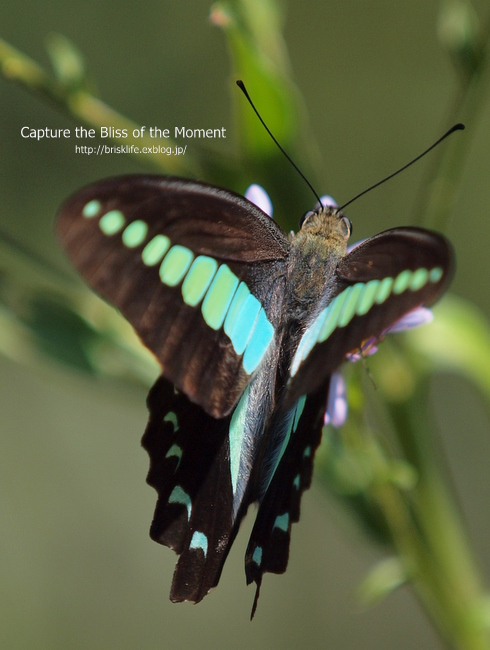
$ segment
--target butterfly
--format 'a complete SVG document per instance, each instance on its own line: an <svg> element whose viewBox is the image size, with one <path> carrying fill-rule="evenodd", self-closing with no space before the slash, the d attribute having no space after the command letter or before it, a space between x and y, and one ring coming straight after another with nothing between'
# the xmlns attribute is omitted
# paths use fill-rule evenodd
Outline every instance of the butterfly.
<svg viewBox="0 0 490 650"><path fill-rule="evenodd" d="M311 484L314 454L320 442L330 379L348 354L359 350L368 338L379 339L387 328L416 307L433 304L447 288L455 268L451 245L441 234L415 227L392 228L366 240L348 252L347 243L352 230L351 221L335 206L320 205L302 218L299 231L288 235L254 203L228 190L187 179L149 175L133 175L100 181L78 192L61 207L56 232L73 263L91 287L121 312L162 365L162 373L148 395L149 420L142 443L151 458L147 482L157 490L158 498L150 534L154 540L171 548L179 555L170 592L171 601L200 601L217 583L240 524L251 503L259 506L245 557L246 581L256 583L253 617L264 572L284 573L288 562L291 525L299 520L301 495Z"/></svg>

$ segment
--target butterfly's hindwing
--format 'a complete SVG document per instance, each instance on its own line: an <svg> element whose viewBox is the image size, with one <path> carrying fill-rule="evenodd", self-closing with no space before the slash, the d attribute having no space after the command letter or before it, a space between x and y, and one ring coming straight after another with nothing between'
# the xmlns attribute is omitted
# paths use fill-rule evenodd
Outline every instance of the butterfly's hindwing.
<svg viewBox="0 0 490 650"><path fill-rule="evenodd" d="M291 524L299 521L300 511L300 502L303 491L310 487L313 470L313 458L321 439L326 398L329 379L315 394L301 396L287 414L277 415L271 426L272 430L279 425L280 418L284 418L288 424L288 428L281 452L270 474L265 477L267 482L247 549L245 561L247 585L254 581L257 585L257 591L252 612L254 614L259 594L262 577L265 572L283 573L288 565Z"/></svg>
<svg viewBox="0 0 490 650"><path fill-rule="evenodd" d="M67 201L60 211L58 232L74 263L94 289L118 308L161 362L164 375L190 398L215 417L223 417L229 413L263 358L274 337L281 311L271 306L280 303L284 289L284 270L289 244L283 232L270 218L242 197L214 187L179 179L145 176L130 176L101 182L83 190Z"/></svg>
<svg viewBox="0 0 490 650"><path fill-rule="evenodd" d="M337 268L331 299L305 330L291 363L288 403L293 403L302 393L316 390L328 375L341 365L347 353L358 350L363 342L372 337L379 339L385 330L407 313L420 306L433 304L445 291L453 275L454 265L451 245L443 236L426 230L415 228L396 228L379 234L356 247L340 261Z"/></svg>
<svg viewBox="0 0 490 650"><path fill-rule="evenodd" d="M276 363L273 348L266 364L254 377L242 395L232 414L224 418L215 419L181 393L175 392L171 383L161 377L150 391L148 402L150 417L142 443L150 457L150 469L147 480L158 492L158 500L151 529L151 538L170 547L180 555L175 572L171 592L171 599L175 601L190 600L197 603L217 584L223 565L240 523L250 503L257 498L258 489L254 486L260 477L251 470L256 467L256 461L268 439L266 423L272 410L271 396L273 392Z"/></svg>
<svg viewBox="0 0 490 650"><path fill-rule="evenodd" d="M150 532L152 539L173 549L180 557L175 571L171 594L172 601L190 600L198 603L218 582L225 559L234 537L232 513L232 492L229 468L229 446L227 433L231 417L214 419L180 393L176 393L171 383L161 377L151 390L148 399L150 417L142 442L150 457L150 467L147 482L157 490L158 500Z"/></svg>

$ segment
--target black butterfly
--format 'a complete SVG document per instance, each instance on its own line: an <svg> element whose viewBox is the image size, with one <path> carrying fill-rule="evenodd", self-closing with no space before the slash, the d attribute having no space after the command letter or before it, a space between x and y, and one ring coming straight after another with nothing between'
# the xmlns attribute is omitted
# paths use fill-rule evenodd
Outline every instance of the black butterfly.
<svg viewBox="0 0 490 650"><path fill-rule="evenodd" d="M352 223L334 207L322 207L305 215L299 232L288 237L272 219L245 198L217 187L179 178L142 175L103 180L77 193L61 207L57 233L76 267L94 289L121 311L162 365L162 375L148 394L149 422L142 441L150 456L149 482L159 494L150 537L179 553L170 596L173 601L200 601L218 582L225 560L250 503L258 502L259 508L245 557L247 583L256 582L255 610L263 572L284 573L288 560L291 524L299 519L301 493L310 486L314 453L320 441L330 378L349 352L358 349L367 338L378 337L400 317L419 306L434 303L448 287L454 267L451 245L439 234L414 227L388 229L346 253Z"/></svg>

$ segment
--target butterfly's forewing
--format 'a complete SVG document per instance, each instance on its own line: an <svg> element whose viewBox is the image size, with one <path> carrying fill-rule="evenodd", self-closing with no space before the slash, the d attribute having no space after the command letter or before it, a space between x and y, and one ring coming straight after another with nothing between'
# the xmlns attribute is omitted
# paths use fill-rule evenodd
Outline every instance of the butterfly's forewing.
<svg viewBox="0 0 490 650"><path fill-rule="evenodd" d="M58 233L74 264L93 288L118 308L161 362L164 376L214 417L223 417L229 413L270 345L278 323L279 312L270 307L281 299L285 261L289 247L286 236L270 218L252 204L234 193L188 180L153 176L130 176L98 182L77 193L61 207L58 224Z"/></svg>
<svg viewBox="0 0 490 650"><path fill-rule="evenodd" d="M347 353L359 349L363 341L372 337L380 338L385 330L407 313L422 305L432 305L444 292L450 283L454 270L454 259L451 245L448 240L439 234L423 229L406 227L388 230L363 242L341 260L336 270L330 301L304 332L292 361L288 401L291 405L301 394L316 390L332 372L340 366Z"/></svg>

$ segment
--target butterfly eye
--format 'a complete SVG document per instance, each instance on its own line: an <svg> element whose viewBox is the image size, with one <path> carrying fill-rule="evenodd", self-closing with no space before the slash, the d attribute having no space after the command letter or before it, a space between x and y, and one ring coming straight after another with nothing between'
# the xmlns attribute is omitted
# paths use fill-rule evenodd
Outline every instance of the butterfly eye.
<svg viewBox="0 0 490 650"><path fill-rule="evenodd" d="M349 218L345 216L343 216L340 221L343 234L346 238L348 238L352 235L353 229L352 223L351 222Z"/></svg>
<svg viewBox="0 0 490 650"><path fill-rule="evenodd" d="M299 227L302 228L303 226L308 220L311 216L315 214L315 212L311 210L305 212L301 218L300 217Z"/></svg>

